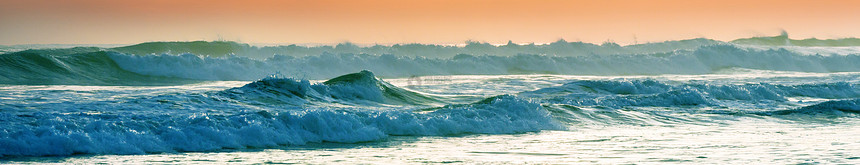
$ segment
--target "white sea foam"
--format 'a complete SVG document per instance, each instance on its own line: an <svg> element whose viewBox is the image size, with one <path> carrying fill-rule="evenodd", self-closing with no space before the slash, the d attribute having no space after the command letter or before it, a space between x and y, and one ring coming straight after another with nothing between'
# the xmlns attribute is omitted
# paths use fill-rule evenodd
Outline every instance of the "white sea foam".
<svg viewBox="0 0 860 165"><path fill-rule="evenodd" d="M422 54L397 54L399 47L358 48L348 45L334 47L342 52L296 56L280 55L263 59L240 54L220 57L189 54L138 55L84 48L63 51L39 50L0 55L0 84L18 84L0 88L0 157L88 154L137 154L194 151L218 151L224 149L287 147L320 142L353 143L388 140L394 136L455 136L471 134L501 134L570 129L575 133L580 127L593 125L615 127L663 125L718 125L725 121L766 120L770 122L800 123L835 122L858 116L860 91L857 73L831 73L860 71L860 55L847 51L837 50L832 54L820 55L782 47L744 47L728 44L675 44L621 47L611 44L601 46L578 43L558 42L542 46L493 46L473 44L462 47L405 46L402 52ZM173 87L109 87L69 86L53 84L102 85L143 85L176 84L181 80L184 85ZM375 76L409 78L419 83L400 82L412 86L408 89L392 85ZM427 57L439 49L473 54ZM241 82L198 84L196 80L256 80L250 83ZM495 54L500 51L524 52L533 54ZM360 50L382 49L364 55ZM456 75L460 76L414 77L425 75ZM620 141L608 136L605 141ZM512 76L508 74L545 74ZM307 79L332 79L327 81L316 81ZM773 132L786 131L776 127Z"/></svg>
<svg viewBox="0 0 860 165"><path fill-rule="evenodd" d="M2 113L0 120L5 121L0 137L0 156L30 156L67 155L80 153L93 154L138 154L158 152L197 151L209 151L228 148L265 147L281 145L300 145L310 142L332 142L349 143L380 140L390 135L451 135L471 133L515 133L564 128L552 120L550 115L537 104L507 96L491 98L484 102L474 104L443 107L428 113L417 113L407 110L322 109L274 113L263 111L230 115L210 115L203 113L188 114L179 112L130 115L117 112L102 114L74 113L69 114L51 113L38 113L30 115L17 115Z"/></svg>
<svg viewBox="0 0 860 165"><path fill-rule="evenodd" d="M330 80L322 84L310 85L307 80L280 79L274 78L261 80L245 86L216 92L194 93L173 93L97 101L28 103L24 102L0 106L4 111L0 116L0 156L38 156L84 154L135 154L190 151L211 151L228 148L269 147L287 145L301 145L311 142L327 142L352 143L382 140L391 135L453 135L479 133L493 134L565 129L540 104L508 95L493 97L474 103L440 106L399 106L395 107L377 106L328 106L333 102L380 101L386 104L392 96L409 101L403 92L373 76L370 72L365 71ZM301 107L282 106L277 104L250 104L260 98L281 100ZM51 109L44 111L27 111L32 106ZM301 104L308 102L323 104L319 106Z"/></svg>
<svg viewBox="0 0 860 165"><path fill-rule="evenodd" d="M803 97L833 99L846 99L860 97L860 89L857 85L843 82L820 84L778 85L765 83L743 84L739 85L733 84L716 85L701 83L660 82L652 80L629 80L623 79L610 81L603 80L597 81L589 80L575 81L556 87L544 88L539 90L520 93L519 96L543 98L552 103L561 103L576 106L596 106L617 108L628 107L652 107L705 106L732 106L737 107L744 103L750 106L756 106L763 102L784 102L793 97Z"/></svg>
<svg viewBox="0 0 860 165"><path fill-rule="evenodd" d="M381 77L404 77L428 75L473 75L533 74L538 73L580 75L647 75L670 74L706 74L729 68L744 68L766 70L812 72L837 72L860 71L860 56L852 54L832 56L806 55L782 49L768 50L757 50L743 49L728 44L701 47L693 51L681 51L653 54L599 55L569 57L541 55L485 56L459 55L452 58L407 57L391 55L343 54L326 54L305 57L277 56L261 60L238 56L216 57L206 57L187 54L177 56L173 55L154 55L142 56L113 53L110 57L123 69L140 74L206 80L254 80L277 72L312 79L325 79L359 70L373 70Z"/></svg>

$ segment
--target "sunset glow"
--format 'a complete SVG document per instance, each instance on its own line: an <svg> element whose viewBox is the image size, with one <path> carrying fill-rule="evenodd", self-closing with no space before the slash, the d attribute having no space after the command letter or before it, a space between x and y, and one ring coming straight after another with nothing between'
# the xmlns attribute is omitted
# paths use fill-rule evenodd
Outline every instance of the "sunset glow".
<svg viewBox="0 0 860 165"><path fill-rule="evenodd" d="M376 0L343 1L269 0L231 1L163 0L141 1L87 0L71 1L23 0L1 0L0 6L0 44L83 44L136 43L150 41L179 41L224 39L252 43L337 43L347 41L358 43L432 43L441 44L462 43L467 40L501 43L511 40L517 43L548 43L559 39L597 43L613 41L625 44L705 37L722 40L777 34L783 29L791 33L793 38L836 38L860 36L860 13L858 1L829 1L777 0L749 1L742 0L720 1L674 0L640 1L617 0L599 1L572 1L550 0L537 1L511 0L494 1L486 0L430 0L426 1Z"/></svg>

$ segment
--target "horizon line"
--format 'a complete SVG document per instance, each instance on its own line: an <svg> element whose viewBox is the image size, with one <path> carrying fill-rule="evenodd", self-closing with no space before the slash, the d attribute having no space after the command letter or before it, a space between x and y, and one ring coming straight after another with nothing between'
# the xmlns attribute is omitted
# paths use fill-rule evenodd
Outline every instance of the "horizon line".
<svg viewBox="0 0 860 165"><path fill-rule="evenodd" d="M354 42L349 40L337 42L311 42L301 43L279 42L244 42L239 39L235 40L228 40L221 38L210 40L203 39L193 40L171 40L147 41L132 43L82 43L78 44L74 43L44 43L22 44L0 44L0 46L14 47L17 46L48 46L52 45L63 46L85 46L89 45L94 46L114 46L118 47L134 45L146 43L165 42L196 42L200 41L207 42L231 42L263 47L270 46L286 46L293 45L310 47L329 46L334 46L342 44L353 44L361 47L382 46L387 46L413 44L449 46L464 46L472 43L485 44L489 44L495 46L502 46L511 43L518 45L546 45L561 41L572 43L588 43L598 45L608 43L612 43L624 46L658 43L676 41L680 41L702 39L725 42L730 42L742 39L762 38L773 37L787 36L789 40L804 40L808 39L831 40L854 39L858 39L858 37L823 38L813 37L798 39L790 38L787 32L782 31L777 35L757 35L750 37L731 39L733 40L721 40L704 37L700 37L658 41L649 41L629 43L622 43L616 42L612 39L608 39L603 42L588 42L579 40L571 41L559 36L559 39L549 42L513 42L513 40L509 40L502 42L492 42L468 39L458 43L450 42L425 43L419 42L376 42L372 43Z"/></svg>

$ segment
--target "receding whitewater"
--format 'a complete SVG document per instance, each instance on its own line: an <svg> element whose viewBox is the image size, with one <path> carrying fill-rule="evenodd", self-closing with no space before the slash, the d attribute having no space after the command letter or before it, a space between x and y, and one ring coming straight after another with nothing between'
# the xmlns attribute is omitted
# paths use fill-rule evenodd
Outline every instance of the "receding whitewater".
<svg viewBox="0 0 860 165"><path fill-rule="evenodd" d="M0 88L0 153L3 163L145 164L160 163L310 163L314 164L407 163L573 163L625 164L630 163L693 163L738 164L761 163L790 164L806 163L847 164L860 163L860 87L860 72L816 73L737 69L728 69L717 73L693 75L617 76L514 75L427 76L381 79L372 72L362 71L323 80L306 80L287 77L270 77L255 81L211 81L165 86L5 85Z"/></svg>

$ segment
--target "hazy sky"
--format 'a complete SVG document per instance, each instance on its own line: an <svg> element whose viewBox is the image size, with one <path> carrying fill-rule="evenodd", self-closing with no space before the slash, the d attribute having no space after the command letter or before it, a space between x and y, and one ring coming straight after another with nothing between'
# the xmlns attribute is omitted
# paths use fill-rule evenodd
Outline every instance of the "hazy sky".
<svg viewBox="0 0 860 165"><path fill-rule="evenodd" d="M106 0L0 0L0 44L127 44L151 41L181 41L222 39L252 43L335 43L347 41L358 43L462 43L467 40L501 43L511 40L517 43L545 43L560 39L598 43L610 40L624 44L633 43L635 37L638 42L673 40L703 37L724 40L761 35L776 35L783 28L794 38L818 37L823 38L860 37L860 1L830 0L730 0L724 1L680 0L641 1L635 0L551 1L529 0L361 0L330 1L326 0Z"/></svg>

